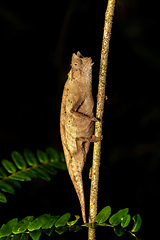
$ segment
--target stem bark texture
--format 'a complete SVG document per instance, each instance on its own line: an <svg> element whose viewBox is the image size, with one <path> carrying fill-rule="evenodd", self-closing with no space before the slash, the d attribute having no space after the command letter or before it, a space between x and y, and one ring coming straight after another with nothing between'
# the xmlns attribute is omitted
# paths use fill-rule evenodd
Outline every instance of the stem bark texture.
<svg viewBox="0 0 160 240"><path fill-rule="evenodd" d="M113 19L116 0L108 0L108 3L107 8L105 14L105 19L103 37L101 55L100 65L99 78L98 93L97 97L96 118L100 120L95 123L95 136L101 136L102 134L102 119L103 117L105 98L106 100L105 91L107 73L108 59L109 49L109 45L111 34L112 23ZM96 215L97 215L97 207L98 193L99 171L101 152L101 141L94 143L93 157L92 172L91 184L90 197L90 203L89 222L90 224L94 224ZM89 238L87 239L91 240L95 239L95 234L93 230L95 230L96 229L89 228Z"/></svg>

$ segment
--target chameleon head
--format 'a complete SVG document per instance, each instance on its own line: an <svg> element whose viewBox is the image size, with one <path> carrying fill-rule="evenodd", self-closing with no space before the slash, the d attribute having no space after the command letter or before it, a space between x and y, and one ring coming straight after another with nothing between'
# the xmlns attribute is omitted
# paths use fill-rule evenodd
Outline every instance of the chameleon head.
<svg viewBox="0 0 160 240"><path fill-rule="evenodd" d="M74 71L78 71L81 67L83 63L83 58L80 58L83 56L79 53L81 52L77 52L77 56L75 53L72 55L72 60L71 64L72 68Z"/></svg>
<svg viewBox="0 0 160 240"><path fill-rule="evenodd" d="M72 56L72 68L74 72L74 75L77 75L82 76L77 79L82 80L83 78L83 82L85 79L85 83L89 84L89 86L92 82L92 68L93 62L92 64L92 59L87 57L83 57L80 52L77 52L77 54L74 53Z"/></svg>

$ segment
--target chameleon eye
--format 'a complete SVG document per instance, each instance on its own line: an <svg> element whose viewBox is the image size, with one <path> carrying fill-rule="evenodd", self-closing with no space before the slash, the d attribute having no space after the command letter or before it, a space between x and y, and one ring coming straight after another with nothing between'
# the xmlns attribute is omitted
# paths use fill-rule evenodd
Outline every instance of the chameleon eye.
<svg viewBox="0 0 160 240"><path fill-rule="evenodd" d="M77 69L79 64L77 63L76 63L74 65Z"/></svg>
<svg viewBox="0 0 160 240"><path fill-rule="evenodd" d="M79 59L75 59L75 61L73 61L73 63L74 67L79 68L80 68L82 64L82 61L79 57Z"/></svg>

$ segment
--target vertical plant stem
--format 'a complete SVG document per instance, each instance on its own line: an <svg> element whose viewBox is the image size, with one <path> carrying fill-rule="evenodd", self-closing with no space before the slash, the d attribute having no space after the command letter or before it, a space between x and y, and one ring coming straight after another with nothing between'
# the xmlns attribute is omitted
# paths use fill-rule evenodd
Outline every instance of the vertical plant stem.
<svg viewBox="0 0 160 240"><path fill-rule="evenodd" d="M96 118L100 119L101 121L97 121L95 124L95 136L100 136L102 135L102 119L104 110L105 94L105 90L107 71L108 60L109 46L113 18L115 5L116 0L108 0L107 11L106 9L103 37L101 55L100 65L99 80L98 93L97 97L97 101ZM100 163L101 149L101 141L94 143L93 157L92 172L91 186L90 195L90 206L89 219L89 223L94 224L96 215L97 215L97 206L98 192L99 170ZM95 238L95 234L92 231L96 229L89 229L89 238L90 240Z"/></svg>

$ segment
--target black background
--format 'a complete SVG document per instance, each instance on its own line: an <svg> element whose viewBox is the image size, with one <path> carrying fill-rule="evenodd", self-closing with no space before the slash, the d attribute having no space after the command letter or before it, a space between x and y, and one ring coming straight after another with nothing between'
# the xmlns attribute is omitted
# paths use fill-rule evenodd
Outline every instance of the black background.
<svg viewBox="0 0 160 240"><path fill-rule="evenodd" d="M72 53L80 51L83 56L91 57L94 63L93 70L93 93L96 100L99 65L105 13L107 2L103 0L95 1L86 0L54 1L0 1L0 159L11 159L10 154L14 149L23 153L23 148L28 148L35 153L37 149L44 150L48 147L54 147L58 152L62 151L59 129L59 118L61 98L64 84L69 70ZM153 239L157 234L160 194L159 188L160 150L160 130L159 126L160 118L159 76L160 72L159 17L158 7L149 1L127 0L117 0L110 47L106 92L108 99L105 104L104 122L103 126L102 157L101 161L98 206L98 211L107 205L111 205L113 213L122 208L129 207L131 215L139 213L144 221L139 233L142 239ZM0 204L1 220L1 225L15 217L22 218L28 215L38 216L43 213L60 214L67 212L74 214L80 214L79 203L67 172L59 171L58 176L52 178L49 183L42 180L37 180L23 183L23 190L16 190L15 196L8 195L8 204ZM88 178L88 171L91 164L92 151L90 151L83 175L86 200L88 204L89 196L90 182ZM87 231L76 233L67 233L61 236L55 235L56 239L87 238ZM100 229L97 233L97 239L100 239L101 233L109 239L117 239L116 235L110 235L109 230ZM133 239L128 235L125 239Z"/></svg>

